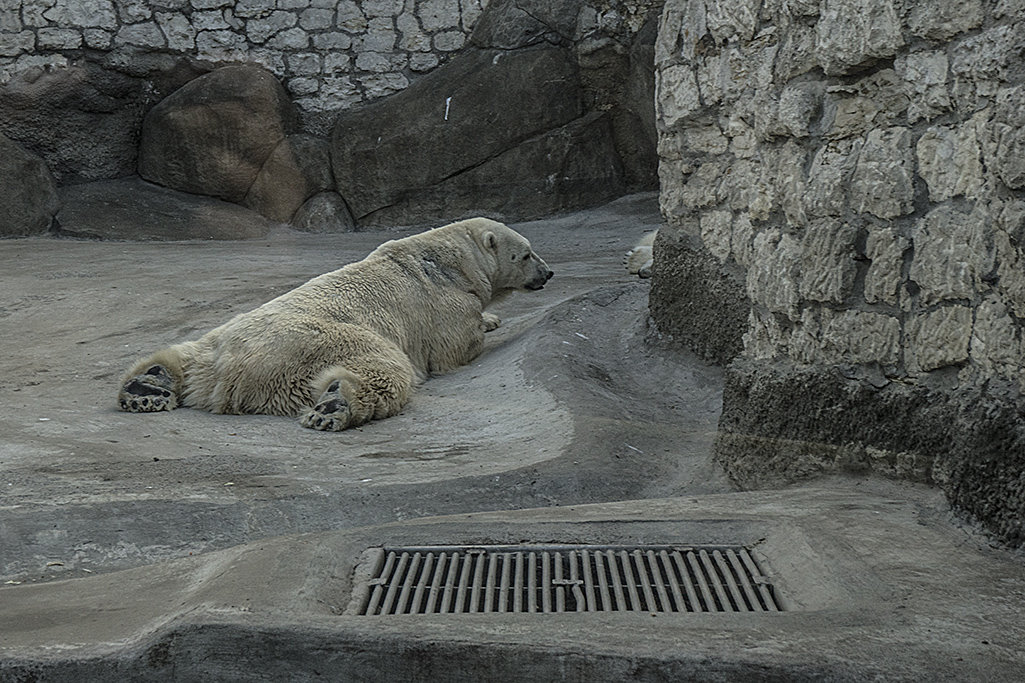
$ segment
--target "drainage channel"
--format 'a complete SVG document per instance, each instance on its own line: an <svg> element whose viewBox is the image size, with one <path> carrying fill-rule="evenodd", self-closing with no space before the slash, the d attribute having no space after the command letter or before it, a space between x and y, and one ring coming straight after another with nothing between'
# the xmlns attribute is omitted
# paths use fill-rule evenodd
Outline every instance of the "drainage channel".
<svg viewBox="0 0 1025 683"><path fill-rule="evenodd" d="M654 612L664 613L729 612L777 612L783 610L765 568L765 560L752 547L737 545L666 546L528 545L520 546L429 546L368 549L356 570L353 595L346 613L359 615L591 612Z"/></svg>

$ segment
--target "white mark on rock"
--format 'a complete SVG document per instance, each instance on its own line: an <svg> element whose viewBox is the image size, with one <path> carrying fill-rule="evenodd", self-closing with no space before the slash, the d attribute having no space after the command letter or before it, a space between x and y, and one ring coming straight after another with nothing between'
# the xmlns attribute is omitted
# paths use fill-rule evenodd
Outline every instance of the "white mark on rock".
<svg viewBox="0 0 1025 683"><path fill-rule="evenodd" d="M446 98L444 120L448 121L449 117L450 105L452 97L450 96Z"/></svg>

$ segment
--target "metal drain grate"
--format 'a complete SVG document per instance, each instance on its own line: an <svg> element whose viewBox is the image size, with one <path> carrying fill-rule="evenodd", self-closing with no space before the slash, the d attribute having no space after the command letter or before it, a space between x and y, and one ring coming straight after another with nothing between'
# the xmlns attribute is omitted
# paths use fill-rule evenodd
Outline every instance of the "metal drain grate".
<svg viewBox="0 0 1025 683"><path fill-rule="evenodd" d="M354 593L350 613L370 615L457 613L646 611L650 612L742 612L781 611L774 589L750 549L742 546L546 546L441 547L379 548L363 569L370 578Z"/></svg>

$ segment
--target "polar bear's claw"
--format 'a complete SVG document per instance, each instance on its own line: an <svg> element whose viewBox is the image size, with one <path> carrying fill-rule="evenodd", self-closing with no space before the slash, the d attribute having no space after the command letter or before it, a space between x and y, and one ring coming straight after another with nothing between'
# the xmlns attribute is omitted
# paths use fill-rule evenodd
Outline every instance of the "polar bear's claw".
<svg viewBox="0 0 1025 683"><path fill-rule="evenodd" d="M172 390L173 386L173 380L170 374L163 366L154 365L144 373L131 378L126 381L119 393L119 404L122 410L129 412L156 412L164 410L171 410L177 407L177 398Z"/></svg>
<svg viewBox="0 0 1025 683"><path fill-rule="evenodd" d="M340 431L345 429L351 421L351 411L348 403L341 393L340 384L337 380L330 384L316 405L301 417L300 422L304 427L324 431Z"/></svg>

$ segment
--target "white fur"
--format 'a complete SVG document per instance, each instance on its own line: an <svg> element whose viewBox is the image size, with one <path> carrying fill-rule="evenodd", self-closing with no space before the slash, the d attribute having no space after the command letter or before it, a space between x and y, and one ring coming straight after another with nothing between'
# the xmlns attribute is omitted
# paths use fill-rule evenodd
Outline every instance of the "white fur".
<svg viewBox="0 0 1025 683"><path fill-rule="evenodd" d="M653 262L653 244L658 232L654 231L646 234L642 237L634 248L628 251L624 259L624 263L629 273L637 275L642 278L650 278Z"/></svg>
<svg viewBox="0 0 1025 683"><path fill-rule="evenodd" d="M322 429L340 429L397 413L408 400L414 384L433 373L441 373L467 363L481 352L485 332L500 326L500 320L483 309L498 296L515 289L539 289L552 273L532 250L528 241L505 224L477 217L383 244L363 260L320 276L248 313L241 314L195 341L178 344L136 363L125 377L120 397L122 409L140 411L174 408L176 404L221 413L258 413L301 416L304 425ZM157 364L166 370L171 396L157 407L142 403L134 380L151 381ZM329 426L318 425L326 404L333 397L343 401ZM309 414L319 396L318 415Z"/></svg>

